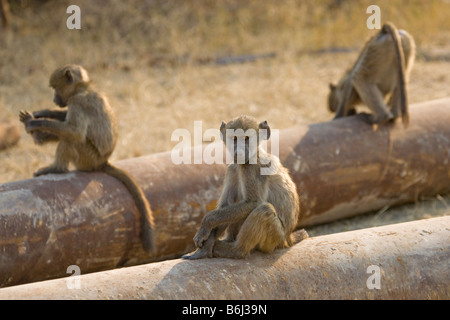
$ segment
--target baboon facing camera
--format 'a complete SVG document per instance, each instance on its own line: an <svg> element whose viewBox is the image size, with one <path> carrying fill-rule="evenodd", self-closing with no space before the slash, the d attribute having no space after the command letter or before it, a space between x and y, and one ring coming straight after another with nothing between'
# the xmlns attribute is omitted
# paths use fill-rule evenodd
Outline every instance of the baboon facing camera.
<svg viewBox="0 0 450 320"><path fill-rule="evenodd" d="M250 141L255 139L270 139L270 128L266 120L258 124L252 117L240 116L227 123L222 122L220 129L222 139L229 153L233 155L234 162L228 166L223 186L223 190L216 209L206 214L202 221L201 226L194 238L194 242L198 249L194 252L182 257L186 259L197 259L209 257L244 258L254 249L264 252L269 253L278 248L290 247L296 241L292 233L297 223L299 215L299 199L295 185L286 169L276 156L265 152L259 145L259 140L252 147ZM307 237L307 232L303 229L296 233L298 241ZM270 166L271 174L261 175L261 169ZM264 130L265 134L260 135L260 130Z"/></svg>

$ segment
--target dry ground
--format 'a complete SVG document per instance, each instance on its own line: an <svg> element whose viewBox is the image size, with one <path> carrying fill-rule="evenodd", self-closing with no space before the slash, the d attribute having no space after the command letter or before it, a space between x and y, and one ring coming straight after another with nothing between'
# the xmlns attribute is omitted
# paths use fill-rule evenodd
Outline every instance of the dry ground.
<svg viewBox="0 0 450 320"><path fill-rule="evenodd" d="M267 119L275 129L330 120L332 116L326 109L328 82L337 80L358 54L357 49L347 53L313 53L318 50L337 47L360 48L373 31L366 29L366 6L376 3L382 8L382 21L391 20L415 36L419 51L409 87L409 101L413 103L450 96L449 84L450 78L450 3L446 1L324 1L268 1L264 0L190 1L107 1L48 1L12 1L13 21L10 30L0 30L0 119L16 119L20 109L35 110L52 106L52 93L48 85L48 76L55 67L68 63L80 63L86 67L99 88L106 93L119 119L119 141L111 160L116 160L170 150L176 143L169 139L176 128L186 128L192 132L194 120L203 120L203 130L218 127L222 120L228 120L240 114L250 114L261 120ZM33 172L52 161L55 146L35 146L25 131L18 145L0 153L0 183L30 178ZM440 196L399 209L380 211L362 221L358 218L341 223L337 230L333 225L311 230L320 233L440 215L450 210L450 197ZM273 57L242 64L218 65L213 62L218 57L274 53ZM78 4L82 11L82 30L69 30L64 26L68 15L65 10L69 4Z"/></svg>

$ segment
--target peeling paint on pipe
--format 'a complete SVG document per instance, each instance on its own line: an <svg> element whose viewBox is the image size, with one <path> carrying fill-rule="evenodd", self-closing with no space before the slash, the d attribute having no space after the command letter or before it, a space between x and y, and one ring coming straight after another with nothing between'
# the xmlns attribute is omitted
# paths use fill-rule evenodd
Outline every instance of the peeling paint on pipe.
<svg viewBox="0 0 450 320"><path fill-rule="evenodd" d="M139 214L131 196L119 181L103 173L72 172L64 175L51 175L0 185L0 286L8 286L66 276L67 266L77 265L86 273L177 257L193 249L193 237L204 214L215 207L219 195L226 165L176 165L172 163L170 151L139 158L120 161L114 163L129 172L142 187L154 211L156 231L157 254L149 258L142 249L139 238ZM450 192L450 98L410 106L411 122L406 130L401 123L380 127L375 131L355 116L334 121L280 130L280 160L289 168L300 194L302 215L298 226L306 226L326 222L393 205L413 201L420 197Z"/></svg>
<svg viewBox="0 0 450 320"><path fill-rule="evenodd" d="M79 289L74 289L74 281L71 277L0 289L0 299L212 299L450 299L450 276L448 272L450 264L450 216L442 217L316 237L307 239L288 249L278 250L271 254L255 253L245 260L222 259L218 258L190 261L180 259L78 276Z"/></svg>

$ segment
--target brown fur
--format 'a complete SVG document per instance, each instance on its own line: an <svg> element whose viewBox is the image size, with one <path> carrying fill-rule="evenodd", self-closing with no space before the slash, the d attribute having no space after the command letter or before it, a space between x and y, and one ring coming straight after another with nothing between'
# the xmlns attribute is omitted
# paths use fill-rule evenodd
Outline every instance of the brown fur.
<svg viewBox="0 0 450 320"><path fill-rule="evenodd" d="M227 136L227 129L242 129L246 134L250 128L258 136L260 129L267 129L267 140L270 135L270 128L266 121L259 124L252 117L242 116L230 121L227 125L224 121L220 129L223 141L228 145L227 141L231 141L231 148L235 162L229 165L226 174L222 193L217 208L205 215L200 228L194 238L195 244L199 249L192 253L182 257L188 259L198 259L208 257L242 258L246 256L254 249L269 253L278 248L283 248L292 245L294 241L292 234L299 216L299 199L294 182L292 181L286 168L282 166L277 157L266 152L257 145L256 163L252 164L250 158L251 153L249 139L245 140L245 136L240 135L235 138ZM245 163L235 163L237 158L239 139L245 148ZM266 167L269 162L273 169L270 175L261 175L261 168ZM307 237L307 233L303 230L301 239ZM225 231L227 236L223 239L219 239Z"/></svg>
<svg viewBox="0 0 450 320"><path fill-rule="evenodd" d="M78 170L85 171L103 171L120 180L128 189L132 195L141 213L142 229L142 238L144 249L148 252L154 252L155 246L153 231L153 221L152 212L143 192L128 173L110 164L108 160L114 149L117 139L117 128L116 117L105 96L94 89L84 68L76 65L68 65L56 70L50 77L50 86L55 89L54 102L63 109L57 110L41 110L32 114L26 111L21 111L20 119L25 125L27 132L32 135L36 143L41 144L53 141L58 142L54 163L48 167L42 168L35 173L36 176L52 173L63 173L68 171L69 163L73 163Z"/></svg>
<svg viewBox="0 0 450 320"><path fill-rule="evenodd" d="M372 113L368 118L369 123L378 124L385 123L401 116L405 126L409 124L408 105L406 87L406 83L413 65L415 56L415 44L413 38L405 31L400 31L391 23L386 23L380 31L370 39L366 43L353 67L347 71L337 85L331 83L328 99L329 110L336 113L335 119L356 113L355 106L362 101L371 109ZM389 97L388 103L389 109L384 100Z"/></svg>

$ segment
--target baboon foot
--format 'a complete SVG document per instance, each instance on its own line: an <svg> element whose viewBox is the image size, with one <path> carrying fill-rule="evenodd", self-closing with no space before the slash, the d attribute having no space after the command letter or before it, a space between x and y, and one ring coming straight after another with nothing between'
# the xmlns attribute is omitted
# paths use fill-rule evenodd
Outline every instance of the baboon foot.
<svg viewBox="0 0 450 320"><path fill-rule="evenodd" d="M58 174L67 173L68 171L67 169L63 169L52 166L48 166L50 167L45 167L40 169L34 173L34 177L38 177L39 176L48 174L53 173Z"/></svg>
<svg viewBox="0 0 450 320"><path fill-rule="evenodd" d="M207 250L202 249L198 249L195 251L182 256L181 258L184 259L190 260L194 260L206 258L212 258L212 252L210 252Z"/></svg>
<svg viewBox="0 0 450 320"><path fill-rule="evenodd" d="M240 250L235 246L236 242L217 241L214 247L213 254L214 257L222 258L241 259L245 258L248 255L242 250Z"/></svg>
<svg viewBox="0 0 450 320"><path fill-rule="evenodd" d="M378 124L384 124L389 122L395 119L391 112L386 113L382 115L375 116L371 114L363 112L358 114L359 117L365 122L371 125Z"/></svg>
<svg viewBox="0 0 450 320"><path fill-rule="evenodd" d="M300 242L305 239L309 238L309 235L305 229L299 229L301 230L294 231L291 235L293 244L299 243Z"/></svg>

